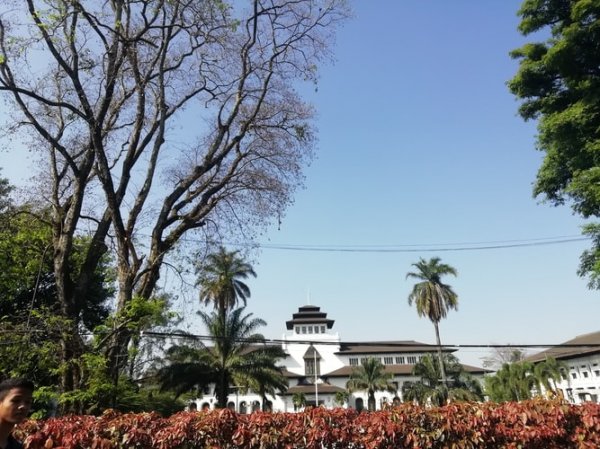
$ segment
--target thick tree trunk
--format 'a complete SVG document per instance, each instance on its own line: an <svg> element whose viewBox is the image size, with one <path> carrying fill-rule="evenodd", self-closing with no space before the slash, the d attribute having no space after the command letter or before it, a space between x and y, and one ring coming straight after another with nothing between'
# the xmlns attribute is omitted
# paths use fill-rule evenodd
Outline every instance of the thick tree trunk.
<svg viewBox="0 0 600 449"><path fill-rule="evenodd" d="M436 337L437 348L438 358L440 369L441 379L444 386L447 386L447 381L444 363L444 358L443 358L441 341L439 331L438 323L434 322Z"/></svg>
<svg viewBox="0 0 600 449"><path fill-rule="evenodd" d="M119 376L122 371L127 367L128 361L128 348L131 337L131 331L128 327L123 325L122 318L118 317L120 313L124 312L131 301L133 297L133 289L131 277L129 273L129 268L124 258L119 258L118 277L118 282L119 286L116 312L117 318L114 323L113 334L106 352L107 358L107 374L113 383L114 389L114 396L112 399L113 404L117 404L117 391Z"/></svg>
<svg viewBox="0 0 600 449"><path fill-rule="evenodd" d="M375 411L376 409L376 402L375 397L373 392L369 392L368 395L368 404L367 406L369 411Z"/></svg>
<svg viewBox="0 0 600 449"><path fill-rule="evenodd" d="M79 368L76 363L81 355L81 343L78 328L78 316L71 276L71 268L69 262L69 256L72 251L72 237L63 233L61 216L54 222L53 240L54 252L53 256L55 280L63 327L60 339L60 359L61 363L60 388L61 394L76 390L80 383ZM74 403L62 405L61 413L78 412L80 407Z"/></svg>
<svg viewBox="0 0 600 449"><path fill-rule="evenodd" d="M227 376L225 372L223 371L220 376L220 378L217 387L216 385L217 408L224 409L227 405L229 384Z"/></svg>

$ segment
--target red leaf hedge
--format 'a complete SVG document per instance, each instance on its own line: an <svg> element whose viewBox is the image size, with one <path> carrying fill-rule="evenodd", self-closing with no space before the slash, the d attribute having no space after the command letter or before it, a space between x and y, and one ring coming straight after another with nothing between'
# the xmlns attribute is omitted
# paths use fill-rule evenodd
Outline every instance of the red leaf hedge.
<svg viewBox="0 0 600 449"><path fill-rule="evenodd" d="M17 436L24 440L26 449L190 449L194 448L211 449L355 449L438 448L457 449L480 448L535 449L600 448L600 404L587 404L578 406L546 401L535 400L518 403L453 403L443 407L429 409L409 404L383 411L358 413L354 410L316 408L300 413L268 413L256 412L249 415L239 415L229 410L202 412L183 412L165 419L153 413L139 414L120 414L110 411L99 417L85 416L70 416L42 421L29 421L19 426Z"/></svg>

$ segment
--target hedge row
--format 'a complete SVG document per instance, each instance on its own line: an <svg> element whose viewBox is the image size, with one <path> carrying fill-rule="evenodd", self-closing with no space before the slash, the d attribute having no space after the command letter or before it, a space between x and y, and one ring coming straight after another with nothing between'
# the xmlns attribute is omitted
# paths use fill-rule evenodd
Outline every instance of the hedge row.
<svg viewBox="0 0 600 449"><path fill-rule="evenodd" d="M454 403L438 408L425 408L409 404L383 411L358 413L353 410L316 408L300 413L253 413L249 415L240 415L228 410L201 412L182 412L165 419L155 414L118 414L109 410L102 417L85 416L71 416L40 421L28 421L19 426L17 433L25 442L25 449L110 449L114 448L163 449L221 448L256 449L337 449L446 448L450 449L479 448L542 449L600 448L600 405L588 404L577 406L554 402L534 400L518 403Z"/></svg>

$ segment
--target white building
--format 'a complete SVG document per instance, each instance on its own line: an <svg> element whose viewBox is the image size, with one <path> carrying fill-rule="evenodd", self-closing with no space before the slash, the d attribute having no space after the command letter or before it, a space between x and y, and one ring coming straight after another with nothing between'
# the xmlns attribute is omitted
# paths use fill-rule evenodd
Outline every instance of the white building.
<svg viewBox="0 0 600 449"><path fill-rule="evenodd" d="M557 387L564 398L575 404L589 401L598 403L600 392L600 332L595 332L578 336L555 347L528 357L527 360L534 363L542 361L548 357L552 357L562 362L566 367L565 378L557 383Z"/></svg>
<svg viewBox="0 0 600 449"><path fill-rule="evenodd" d="M330 408L338 406L334 401L336 392L346 391L345 387L354 367L358 367L365 358L378 358L388 371L393 374L393 380L398 393L376 392L377 409L381 408L384 404L402 400L401 388L404 382L419 380L412 373L413 367L423 355L437 352L437 346L411 341L386 341L353 343L341 341L340 336L333 330L334 320L328 318L326 313L322 312L318 306L307 305L299 308L286 323L287 330L282 339L282 346L287 355L281 363L285 368L285 374L289 381L289 388L286 393L270 399L268 407L274 411L294 411L293 397L294 393L304 393L308 405L318 404ZM261 408L260 398L257 394L240 395L234 388L229 396L229 407L241 413L246 413ZM358 391L350 395L348 402L345 406L359 409L366 408L367 400L367 393ZM195 401L198 408L212 408L216 402L215 396L206 395ZM485 369L463 365L468 373L481 380ZM445 353L455 352L451 349L442 348Z"/></svg>

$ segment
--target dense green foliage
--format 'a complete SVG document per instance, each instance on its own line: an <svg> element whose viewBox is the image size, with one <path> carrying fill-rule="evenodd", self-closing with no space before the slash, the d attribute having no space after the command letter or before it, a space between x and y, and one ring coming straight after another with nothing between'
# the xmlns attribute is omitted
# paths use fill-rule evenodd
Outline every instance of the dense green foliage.
<svg viewBox="0 0 600 449"><path fill-rule="evenodd" d="M522 101L519 111L524 120L538 119L537 147L546 154L534 185L534 194L558 205L568 201L575 212L587 218L600 216L600 26L598 20L600 5L597 1L583 0L525 0L519 11L521 19L519 30L525 35L546 36L546 39L528 43L510 54L520 62L518 72L509 83L510 91ZM589 252L580 268L581 275L592 275L591 287L598 288L599 267L598 262L590 263Z"/></svg>
<svg viewBox="0 0 600 449"><path fill-rule="evenodd" d="M52 230L48 223L46 211L33 210L30 206L12 207L10 213L3 214L0 232L0 312L1 316L24 319L37 309L46 309L57 314L61 306L58 301L52 263ZM84 297L80 298L76 305L76 313L71 317L89 331L103 322L109 315L109 301L114 293L114 271L109 257L105 255L93 274L93 280ZM90 240L82 236L75 239L70 264L72 268L71 276L76 278L82 259Z"/></svg>
<svg viewBox="0 0 600 449"><path fill-rule="evenodd" d="M368 410L372 411L376 409L375 392L382 391L396 392L396 387L393 382L393 375L385 371L385 367L379 359L369 357L359 366L354 368L348 381L346 387L349 392L360 391L366 391L368 399Z"/></svg>
<svg viewBox="0 0 600 449"><path fill-rule="evenodd" d="M592 239L592 247L582 253L580 260L580 264L578 272L579 276L588 276L588 287L591 289L600 289L600 224L597 223L584 226L583 233Z"/></svg>
<svg viewBox="0 0 600 449"><path fill-rule="evenodd" d="M422 357L420 361L413 367L413 375L420 377L417 382L405 382L402 387L404 401L415 401L421 405L432 404L436 406L444 405L448 401L479 401L483 400L482 388L478 381L468 374L455 356L451 354L444 354L444 366L447 377L446 385L441 381L441 372L438 359L429 354Z"/></svg>

